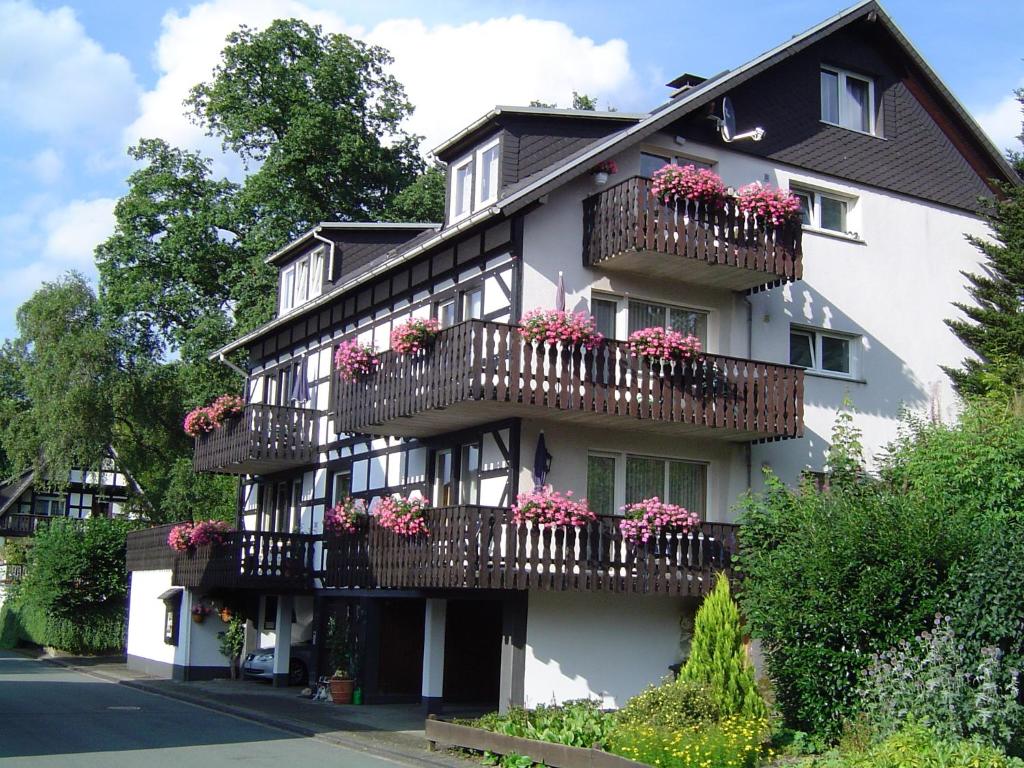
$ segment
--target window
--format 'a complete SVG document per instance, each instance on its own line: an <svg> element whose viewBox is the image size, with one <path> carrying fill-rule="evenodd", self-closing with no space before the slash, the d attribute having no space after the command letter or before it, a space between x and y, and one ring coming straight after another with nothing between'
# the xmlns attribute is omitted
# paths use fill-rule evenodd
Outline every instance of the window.
<svg viewBox="0 0 1024 768"><path fill-rule="evenodd" d="M437 304L435 315L441 328L446 328L454 325L457 321L456 303L454 299L450 299Z"/></svg>
<svg viewBox="0 0 1024 768"><path fill-rule="evenodd" d="M841 70L830 68L822 68L820 74L821 108L821 119L825 122L865 133L874 134L874 85L871 79Z"/></svg>
<svg viewBox="0 0 1024 768"><path fill-rule="evenodd" d="M790 333L790 364L813 370L817 370L840 375L851 376L855 374L856 352L855 337L825 331L799 328L793 327Z"/></svg>
<svg viewBox="0 0 1024 768"><path fill-rule="evenodd" d="M460 473L460 487L459 504L479 504L481 447L479 443L472 443L462 446Z"/></svg>
<svg viewBox="0 0 1024 768"><path fill-rule="evenodd" d="M630 300L628 304L628 334L646 327L662 327L695 336L706 346L707 336L707 313L686 308L669 306Z"/></svg>
<svg viewBox="0 0 1024 768"><path fill-rule="evenodd" d="M476 203L478 207L490 202L497 197L498 179L499 140L495 139L492 143L484 146L476 153L476 166L478 170Z"/></svg>
<svg viewBox="0 0 1024 768"><path fill-rule="evenodd" d="M624 505L655 497L672 504L678 504L704 518L707 511L707 465L697 462L648 456L594 453L588 454L587 499L590 506L597 514L613 514Z"/></svg>
<svg viewBox="0 0 1024 768"><path fill-rule="evenodd" d="M587 500L590 507L595 513L602 515L613 515L616 511L615 486L616 468L616 460L613 455L589 454L588 459L587 490Z"/></svg>
<svg viewBox="0 0 1024 768"><path fill-rule="evenodd" d="M792 186L791 191L800 199L802 221L804 225L846 234L849 234L848 219L848 213L852 201L833 194Z"/></svg>
<svg viewBox="0 0 1024 768"><path fill-rule="evenodd" d="M451 449L437 451L435 459L435 472L433 505L436 507L449 506L455 503L453 481L453 457Z"/></svg>
<svg viewBox="0 0 1024 768"><path fill-rule="evenodd" d="M338 471L333 475L330 501L332 506L343 501L351 495L351 469L347 468Z"/></svg>
<svg viewBox="0 0 1024 768"><path fill-rule="evenodd" d="M325 248L318 248L310 254L301 258L281 271L279 311L284 313L321 294L323 281L325 277L324 266Z"/></svg>
<svg viewBox="0 0 1024 768"><path fill-rule="evenodd" d="M640 157L640 176L650 178L653 173L666 165L671 164L683 166L689 165L693 165L698 168L711 169L713 164L704 161L677 155L663 155L646 152L641 152Z"/></svg>
<svg viewBox="0 0 1024 768"><path fill-rule="evenodd" d="M179 639L179 619L182 597L182 590L179 588L173 588L161 594L160 599L165 603L164 634L164 640L165 644L174 646L178 645Z"/></svg>
<svg viewBox="0 0 1024 768"><path fill-rule="evenodd" d="M463 320L483 318L483 292L481 288L476 288L463 293Z"/></svg>
<svg viewBox="0 0 1024 768"><path fill-rule="evenodd" d="M283 314L294 307L294 301L295 273L296 272L295 264L281 271L281 285L280 310Z"/></svg>
<svg viewBox="0 0 1024 768"><path fill-rule="evenodd" d="M470 214L473 176L473 161L471 156L460 164L452 168L451 216L453 220L465 217Z"/></svg>
<svg viewBox="0 0 1024 768"><path fill-rule="evenodd" d="M597 331L607 338L613 339L616 338L616 317L618 310L618 303L614 300L594 298L591 303L592 313L594 318Z"/></svg>
<svg viewBox="0 0 1024 768"><path fill-rule="evenodd" d="M34 500L34 505L33 513L37 515L56 516L64 516L64 498L59 496L49 495L37 495Z"/></svg>

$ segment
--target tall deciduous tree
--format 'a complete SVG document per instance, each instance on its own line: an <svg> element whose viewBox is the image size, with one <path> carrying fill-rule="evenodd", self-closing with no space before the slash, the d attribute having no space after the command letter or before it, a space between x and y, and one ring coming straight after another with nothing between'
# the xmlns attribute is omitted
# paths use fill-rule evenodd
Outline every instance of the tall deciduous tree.
<svg viewBox="0 0 1024 768"><path fill-rule="evenodd" d="M963 360L961 368L946 368L947 372L959 392L964 395L1004 394L1024 388L1024 185L1002 184L1001 189L1002 197L989 203L987 219L993 231L994 241L972 237L967 238L984 255L983 274L963 273L969 284L967 289L976 304L955 303L967 319L947 319L947 325L978 357ZM1024 155L1014 152L1010 157L1018 173L1024 178ZM1017 91L1018 100L1024 107L1024 89Z"/></svg>

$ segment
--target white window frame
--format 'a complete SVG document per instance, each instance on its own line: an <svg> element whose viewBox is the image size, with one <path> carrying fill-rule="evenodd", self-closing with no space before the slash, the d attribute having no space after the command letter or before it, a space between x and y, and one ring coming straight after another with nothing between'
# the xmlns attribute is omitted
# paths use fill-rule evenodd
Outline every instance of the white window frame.
<svg viewBox="0 0 1024 768"><path fill-rule="evenodd" d="M474 170L473 166L475 155L471 154L451 165L450 193L449 198L450 203L449 222L455 222L470 216L473 210L474 186L473 174ZM457 211L459 170L469 168L469 183L468 192L465 202L465 210L461 212Z"/></svg>
<svg viewBox="0 0 1024 768"><path fill-rule="evenodd" d="M500 150L495 153L493 164L490 170L491 177L490 179L491 193L487 198L483 197L484 168L483 161L484 154L491 150L500 147L500 137L496 137L478 148L475 152L475 163L473 167L474 209L478 209L496 200L498 195L500 159L501 161Z"/></svg>
<svg viewBox="0 0 1024 768"><path fill-rule="evenodd" d="M707 166L712 169L718 164L717 161L710 158L687 155L680 155L668 149L654 146L641 146L639 151L641 155L647 155L667 158L666 164L680 166L692 165ZM640 171L640 158L638 155L638 171Z"/></svg>
<svg viewBox="0 0 1024 768"><path fill-rule="evenodd" d="M790 329L790 334L799 333L812 336L812 365L804 370L816 375L855 380L860 378L860 347L858 343L860 336L833 330L795 324L791 324ZM849 373L822 368L822 339L827 337L847 342L848 348L848 363ZM790 337L790 354L788 360L792 361L792 340Z"/></svg>
<svg viewBox="0 0 1024 768"><path fill-rule="evenodd" d="M792 194L807 196L811 201L810 224L803 224L803 228L815 232L861 240L859 232L854 229L853 224L859 211L858 198L829 190L821 189L796 182L790 183L789 190ZM824 227L821 223L821 203L823 197L839 202L844 203L846 207L845 222L846 229L842 231Z"/></svg>
<svg viewBox="0 0 1024 768"><path fill-rule="evenodd" d="M322 292L325 276L324 272L326 257L326 246L321 246L313 251L310 256L310 265L309 278L310 282L308 292L309 300L318 297Z"/></svg>
<svg viewBox="0 0 1024 768"><path fill-rule="evenodd" d="M292 264L281 270L279 308L281 315L291 310L295 307L294 296L295 298L296 268L297 264Z"/></svg>
<svg viewBox="0 0 1024 768"><path fill-rule="evenodd" d="M685 457L644 454L630 451L618 452L599 449L588 449L587 454L588 459L587 466L589 470L589 457L594 456L613 459L615 463L614 490L614 514L621 517L626 501L626 467L628 458L651 459L663 462L664 470L663 490L659 495L663 502L668 498L669 480L668 462L676 462L700 465L705 468L705 508L702 519L707 519L713 506L713 467L711 462Z"/></svg>
<svg viewBox="0 0 1024 768"><path fill-rule="evenodd" d="M684 305L670 303L638 296L622 296L596 291L592 291L591 300L595 299L616 303L615 340L624 340L628 338L629 306L630 301L654 305L671 309L704 314L706 318L707 338L704 345L707 351L715 346L716 339L713 333L712 317L714 312L713 308L709 307L690 304Z"/></svg>
<svg viewBox="0 0 1024 768"><path fill-rule="evenodd" d="M819 75L819 115L821 122L866 135L876 136L876 118L874 78L833 66L821 65ZM849 127L843 123L845 103L847 76L868 84L868 122L869 130L865 131L861 129ZM833 122L823 118L820 100L820 71L829 72L838 76L838 102L839 122Z"/></svg>

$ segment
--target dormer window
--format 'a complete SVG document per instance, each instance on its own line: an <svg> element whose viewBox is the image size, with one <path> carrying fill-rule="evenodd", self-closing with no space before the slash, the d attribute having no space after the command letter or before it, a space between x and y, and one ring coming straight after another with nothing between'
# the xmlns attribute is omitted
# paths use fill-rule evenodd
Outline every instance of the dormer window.
<svg viewBox="0 0 1024 768"><path fill-rule="evenodd" d="M453 222L463 218L491 203L497 198L499 182L500 139L496 138L474 150L471 154L452 164L451 169L450 209L449 220Z"/></svg>
<svg viewBox="0 0 1024 768"><path fill-rule="evenodd" d="M821 121L864 133L874 134L875 118L874 111L874 83L870 78L833 67L822 67L820 73Z"/></svg>
<svg viewBox="0 0 1024 768"><path fill-rule="evenodd" d="M320 295L325 277L325 247L320 247L281 270L279 306L279 313L283 314Z"/></svg>

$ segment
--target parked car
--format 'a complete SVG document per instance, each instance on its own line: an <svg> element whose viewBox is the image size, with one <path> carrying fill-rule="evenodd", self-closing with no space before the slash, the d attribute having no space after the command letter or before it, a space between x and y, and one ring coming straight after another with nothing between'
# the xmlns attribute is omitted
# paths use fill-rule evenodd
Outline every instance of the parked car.
<svg viewBox="0 0 1024 768"><path fill-rule="evenodd" d="M309 671L312 667L312 662L314 651L311 641L292 645L290 649L290 657L288 673L288 685L309 685ZM243 676L252 678L272 680L275 654L275 648L261 648L252 653L246 655L242 667Z"/></svg>

